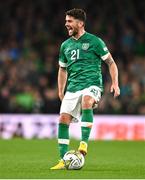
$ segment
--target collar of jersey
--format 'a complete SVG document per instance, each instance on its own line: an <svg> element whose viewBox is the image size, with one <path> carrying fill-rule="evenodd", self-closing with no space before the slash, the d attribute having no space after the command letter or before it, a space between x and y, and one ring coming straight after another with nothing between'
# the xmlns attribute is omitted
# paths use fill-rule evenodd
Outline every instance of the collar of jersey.
<svg viewBox="0 0 145 180"><path fill-rule="evenodd" d="M86 30L83 35L82 35L77 39L76 39L72 37L71 38L72 40L77 41L78 41L84 37L87 33Z"/></svg>

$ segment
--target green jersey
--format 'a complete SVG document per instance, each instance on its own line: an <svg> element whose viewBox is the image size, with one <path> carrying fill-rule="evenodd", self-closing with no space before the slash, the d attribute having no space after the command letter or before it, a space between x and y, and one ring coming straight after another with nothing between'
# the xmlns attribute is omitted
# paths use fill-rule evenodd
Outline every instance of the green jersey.
<svg viewBox="0 0 145 180"><path fill-rule="evenodd" d="M104 61L107 57L109 52L105 44L101 39L94 35L86 32L77 40L73 38L72 37L63 42L60 49L59 60L59 65L66 68L68 75L67 83L67 87L66 90L70 92L75 92L84 89L93 85L100 87L102 91L103 89L102 80L101 63L103 59Z"/></svg>

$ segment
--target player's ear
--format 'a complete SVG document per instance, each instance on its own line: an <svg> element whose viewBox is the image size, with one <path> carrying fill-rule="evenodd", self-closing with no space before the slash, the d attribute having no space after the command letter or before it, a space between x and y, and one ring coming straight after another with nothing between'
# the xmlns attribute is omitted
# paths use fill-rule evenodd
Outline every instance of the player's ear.
<svg viewBox="0 0 145 180"><path fill-rule="evenodd" d="M80 27L84 26L84 22L83 21L79 21L79 27Z"/></svg>

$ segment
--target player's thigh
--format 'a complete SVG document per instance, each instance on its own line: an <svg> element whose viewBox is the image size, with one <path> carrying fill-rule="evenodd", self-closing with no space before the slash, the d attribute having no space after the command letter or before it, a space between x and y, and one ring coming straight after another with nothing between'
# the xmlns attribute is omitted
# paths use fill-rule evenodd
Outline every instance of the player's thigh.
<svg viewBox="0 0 145 180"><path fill-rule="evenodd" d="M89 95L83 95L82 100L82 109L88 109L92 108L94 103L95 103L95 99Z"/></svg>
<svg viewBox="0 0 145 180"><path fill-rule="evenodd" d="M101 89L99 87L95 86L90 86L90 87L85 89L83 93L83 96L82 101L83 99L82 106L84 101L85 102L84 100L87 100L85 101L89 103L87 104L91 106L91 104L93 108L96 108L101 98Z"/></svg>

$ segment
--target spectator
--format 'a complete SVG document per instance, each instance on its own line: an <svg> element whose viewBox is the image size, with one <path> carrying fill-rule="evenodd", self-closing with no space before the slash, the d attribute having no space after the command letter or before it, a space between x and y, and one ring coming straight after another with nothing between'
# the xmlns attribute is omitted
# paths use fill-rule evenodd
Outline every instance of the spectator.
<svg viewBox="0 0 145 180"><path fill-rule="evenodd" d="M145 1L125 0L119 1L113 0L106 2L105 0L93 1L86 0L82 3L75 0L68 1L50 0L21 1L15 0L1 1L0 12L0 90L0 113L58 113L60 102L57 95L57 81L58 59L59 46L64 39L66 39L66 34L64 31L64 12L74 6L84 8L87 12L88 16L87 27L88 31L94 33L103 38L113 55L119 68L120 85L121 89L121 95L119 99L113 99L112 95L107 93L106 87L107 89L109 85L108 72L106 74L106 68L103 64L103 76L104 82L108 84L105 88L105 94L96 113L117 114L145 114L145 40L145 28L144 24L145 20Z"/></svg>

